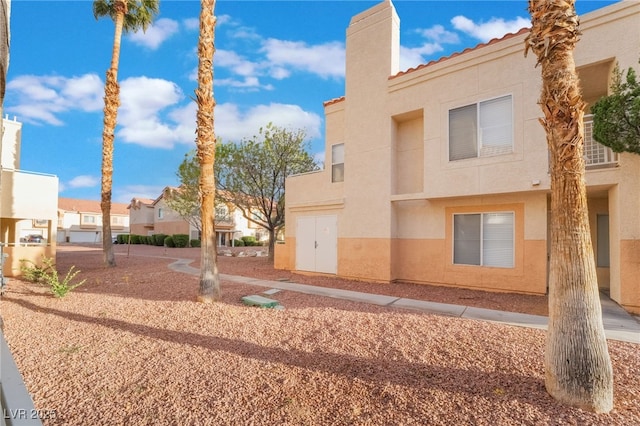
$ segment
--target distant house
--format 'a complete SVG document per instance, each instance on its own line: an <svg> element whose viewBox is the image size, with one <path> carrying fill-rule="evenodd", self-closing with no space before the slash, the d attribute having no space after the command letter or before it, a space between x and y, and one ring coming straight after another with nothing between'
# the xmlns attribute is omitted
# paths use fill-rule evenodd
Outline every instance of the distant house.
<svg viewBox="0 0 640 426"><path fill-rule="evenodd" d="M167 194L178 189L173 187L165 187L159 197L154 200L142 198L133 198L128 206L132 234L143 235L163 234L167 235L180 234L187 234L192 239L200 239L199 229L184 219L176 212L169 207L165 198ZM268 234L261 228L243 217L242 212L234 206L225 204L218 204L215 209L215 220L216 238L219 246L233 246L233 239L239 239L244 236L254 236L259 242L268 238Z"/></svg>
<svg viewBox="0 0 640 426"><path fill-rule="evenodd" d="M59 243L75 243L102 244L102 213L100 201L66 198L58 198L58 230L57 234ZM112 237L129 232L129 216L126 203L111 203L111 221Z"/></svg>
<svg viewBox="0 0 640 426"><path fill-rule="evenodd" d="M406 71L400 71L400 20L392 3L387 0L353 17L346 32L345 96L325 102L325 170L287 178L286 242L276 246L276 267L379 282L401 281L545 295L548 281L549 237L551 227L549 157L539 104L541 77L534 55L524 56L526 29ZM640 155L614 153L591 138L592 117L584 116L587 199L599 287L628 310L640 313ZM580 17L581 38L573 52L586 108L608 94L616 62L624 70L637 65L640 52L640 1L619 1Z"/></svg>
<svg viewBox="0 0 640 426"><path fill-rule="evenodd" d="M0 156L1 173L0 178L0 243L3 254L9 255L3 266L4 276L16 276L20 274L20 260L25 259L40 265L43 257L54 258L56 253L56 225L57 215L56 211L58 190L58 178L53 175L20 170L21 138L22 124L15 119L3 118L3 127L2 144Z"/></svg>

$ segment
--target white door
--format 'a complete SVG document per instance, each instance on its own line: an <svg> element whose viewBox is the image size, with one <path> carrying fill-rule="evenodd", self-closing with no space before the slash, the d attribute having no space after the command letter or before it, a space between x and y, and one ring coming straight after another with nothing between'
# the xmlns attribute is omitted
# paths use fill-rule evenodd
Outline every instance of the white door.
<svg viewBox="0 0 640 426"><path fill-rule="evenodd" d="M302 217L297 219L296 230L296 269L300 270L333 274L337 273L337 216L333 215Z"/></svg>

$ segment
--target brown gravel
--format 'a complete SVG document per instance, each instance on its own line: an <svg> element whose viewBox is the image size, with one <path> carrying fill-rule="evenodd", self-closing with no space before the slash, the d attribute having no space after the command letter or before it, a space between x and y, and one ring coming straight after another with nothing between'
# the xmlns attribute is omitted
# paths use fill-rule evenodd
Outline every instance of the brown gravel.
<svg viewBox="0 0 640 426"><path fill-rule="evenodd" d="M175 258L198 258L198 249L166 249L142 246L118 247L117 268L104 269L100 250L65 246L59 248L58 265L62 272L72 264L82 271L77 277L88 281L63 299L54 299L41 286L11 279L1 303L5 335L37 408L50 417L43 422L48 425L491 425L640 425L640 355L636 344L608 341L615 374L615 408L610 414L597 415L557 404L544 390L543 367L544 331L395 309L283 291L274 296L287 308L282 311L247 307L241 304L240 296L261 293L265 288L222 282L223 302L205 306L195 302L198 278L169 270L167 266ZM444 287L364 283L325 277L309 277L271 269L264 258L220 257L219 266L222 273L334 286L414 298L539 314L547 312L545 297L463 291Z"/></svg>

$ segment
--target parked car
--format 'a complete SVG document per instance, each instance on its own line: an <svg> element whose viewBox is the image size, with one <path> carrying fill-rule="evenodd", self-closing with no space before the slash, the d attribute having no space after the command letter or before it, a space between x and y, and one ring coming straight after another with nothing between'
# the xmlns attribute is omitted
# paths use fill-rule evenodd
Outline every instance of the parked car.
<svg viewBox="0 0 640 426"><path fill-rule="evenodd" d="M44 237L42 235L36 234L29 234L31 235L27 235L24 239L24 242L29 243L41 243L44 241Z"/></svg>

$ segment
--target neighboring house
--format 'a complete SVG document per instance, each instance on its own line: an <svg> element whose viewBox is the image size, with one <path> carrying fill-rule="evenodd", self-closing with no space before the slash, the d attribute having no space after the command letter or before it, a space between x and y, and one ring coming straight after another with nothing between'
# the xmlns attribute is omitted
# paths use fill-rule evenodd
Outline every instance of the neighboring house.
<svg viewBox="0 0 640 426"><path fill-rule="evenodd" d="M58 177L51 175L20 170L21 137L22 123L4 117L0 164L1 168L0 183L0 241L3 253L9 255L3 266L4 276L16 276L20 274L20 260L26 260L40 264L43 257L55 258L56 250L56 212L58 188Z"/></svg>
<svg viewBox="0 0 640 426"><path fill-rule="evenodd" d="M165 187L160 196L154 200L134 197L128 207L132 234L143 235L163 234L167 235L180 234L187 234L192 239L200 239L199 231L196 227L189 223L167 205L165 197L169 192L178 189L171 187ZM215 221L216 239L219 246L233 246L233 239L239 239L244 236L255 236L257 240L261 241L268 237L265 231L244 218L240 210L231 205L220 204L215 207Z"/></svg>
<svg viewBox="0 0 640 426"><path fill-rule="evenodd" d="M103 227L101 201L66 198L58 198L58 243L66 243L102 244L102 225ZM126 203L112 203L110 212L112 237L129 232L129 216Z"/></svg>
<svg viewBox="0 0 640 426"><path fill-rule="evenodd" d="M148 235L153 233L154 227L154 208L153 204L154 200L143 198L133 198L128 206L129 213L130 229L131 234L138 235Z"/></svg>
<svg viewBox="0 0 640 426"><path fill-rule="evenodd" d="M550 183L548 153L539 104L541 78L535 55L523 56L527 29L406 71L399 72L399 19L391 2L385 1L354 17L346 33L346 96L326 102L325 170L288 178L285 245L276 245L276 267L381 282L404 281L500 291L545 294L547 290ZM640 155L616 154L592 140L590 117L585 118L586 179L592 238L600 288L629 310L640 313ZM622 1L580 17L582 34L574 53L585 101L590 105L607 94L616 61L623 70L637 65L640 54L640 2Z"/></svg>

